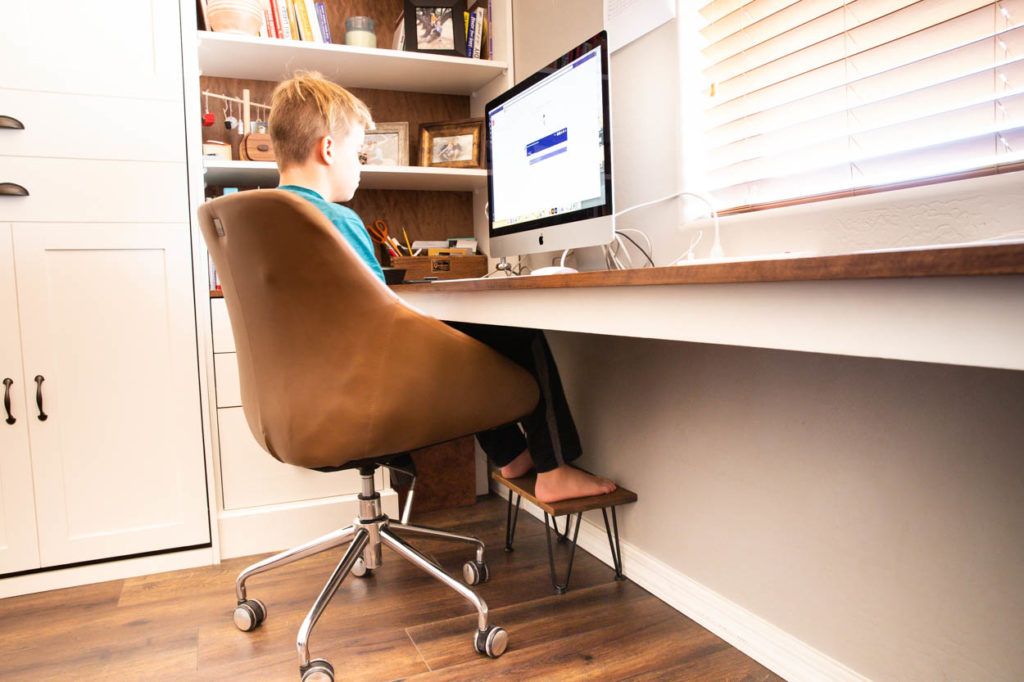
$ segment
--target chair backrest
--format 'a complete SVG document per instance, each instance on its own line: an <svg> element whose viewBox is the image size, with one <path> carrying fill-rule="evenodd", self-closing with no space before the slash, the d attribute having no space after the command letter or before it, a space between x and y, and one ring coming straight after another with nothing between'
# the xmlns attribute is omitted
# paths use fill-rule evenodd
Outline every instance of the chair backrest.
<svg viewBox="0 0 1024 682"><path fill-rule="evenodd" d="M537 385L525 370L481 343L406 305L377 278L315 205L285 190L253 190L230 195L204 203L198 211L201 228L221 283L235 339L244 412L254 437L267 451L281 461L310 468L335 467L356 460L415 449L510 422L533 410L539 397Z"/></svg>

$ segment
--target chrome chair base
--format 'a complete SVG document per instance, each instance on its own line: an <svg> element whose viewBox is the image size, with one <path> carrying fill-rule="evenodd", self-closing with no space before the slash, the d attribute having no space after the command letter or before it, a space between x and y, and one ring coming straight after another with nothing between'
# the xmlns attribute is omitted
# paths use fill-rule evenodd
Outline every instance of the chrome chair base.
<svg viewBox="0 0 1024 682"><path fill-rule="evenodd" d="M477 538L432 528L392 520L382 512L380 497L374 488L373 475L374 467L361 468L362 486L359 513L353 524L262 560L244 569L236 580L237 605L234 614L235 625L242 631L254 631L267 617L267 608L260 600L247 598L245 582L253 576L349 543L348 548L326 583L300 627L296 642L303 682L318 680L333 681L334 673L330 663L322 659L310 660L308 643L311 631L346 576L350 574L361 577L382 565L382 546L386 546L468 600L478 611L478 625L474 637L474 649L492 658L498 658L507 649L508 637L504 629L489 625L487 604L473 591L452 577L434 561L411 545L397 533L455 541L476 546L476 557L463 566L463 577L468 584L473 585L488 581L489 573L483 557L484 543Z"/></svg>

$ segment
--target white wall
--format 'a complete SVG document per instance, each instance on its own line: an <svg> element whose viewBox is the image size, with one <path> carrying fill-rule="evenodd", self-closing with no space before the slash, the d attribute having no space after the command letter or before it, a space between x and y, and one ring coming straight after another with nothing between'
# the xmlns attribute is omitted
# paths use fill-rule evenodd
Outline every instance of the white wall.
<svg viewBox="0 0 1024 682"><path fill-rule="evenodd" d="M623 539L860 674L875 680L1024 680L1024 418L1024 373L893 361L559 333L550 334L587 451L581 464L638 491L640 502L621 511ZM722 241L727 255L804 249L825 253L917 244L956 242L1021 230L1024 175L1018 174L878 195L723 221ZM688 144L680 129L676 25L673 21L613 55L613 148L618 209L674 191ZM523 77L600 27L598 0L515 1L516 75ZM683 252L698 221L679 228L677 208L667 205L629 215L631 224L650 233L659 265Z"/></svg>

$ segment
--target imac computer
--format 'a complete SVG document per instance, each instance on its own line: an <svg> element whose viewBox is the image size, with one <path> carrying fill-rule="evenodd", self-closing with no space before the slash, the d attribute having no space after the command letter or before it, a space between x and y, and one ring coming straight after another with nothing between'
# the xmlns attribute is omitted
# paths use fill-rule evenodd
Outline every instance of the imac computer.
<svg viewBox="0 0 1024 682"><path fill-rule="evenodd" d="M488 103L485 110L488 186L489 256L503 257L608 244L614 240L607 36L604 30Z"/></svg>

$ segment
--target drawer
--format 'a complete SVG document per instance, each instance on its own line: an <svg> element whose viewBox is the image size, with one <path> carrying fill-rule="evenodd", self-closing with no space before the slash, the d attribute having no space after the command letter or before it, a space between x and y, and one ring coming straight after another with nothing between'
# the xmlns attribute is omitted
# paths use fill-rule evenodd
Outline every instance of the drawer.
<svg viewBox="0 0 1024 682"><path fill-rule="evenodd" d="M185 161L185 127L182 104L175 102L74 95L30 91L0 90L0 114L13 117L23 124L25 129L0 129L0 155L60 158L109 159L153 161Z"/></svg>
<svg viewBox="0 0 1024 682"><path fill-rule="evenodd" d="M242 408L218 408L221 478L224 508L230 510L315 499L361 492L361 481L357 470L323 473L281 463L261 448L249 431Z"/></svg>
<svg viewBox="0 0 1024 682"><path fill-rule="evenodd" d="M239 374L236 353L216 353L214 357L217 407L238 407L242 405L240 390Z"/></svg>
<svg viewBox="0 0 1024 682"><path fill-rule="evenodd" d="M211 303L211 310L213 345L214 353L234 353L236 349L231 326L224 298L212 298Z"/></svg>
<svg viewBox="0 0 1024 682"><path fill-rule="evenodd" d="M47 222L86 222L103 221L126 222L189 222L186 163L112 161L0 156L0 182L16 183L28 189L29 196L0 196L0 220Z"/></svg>

